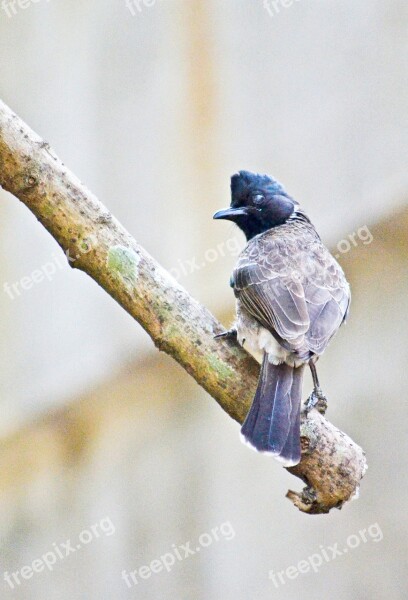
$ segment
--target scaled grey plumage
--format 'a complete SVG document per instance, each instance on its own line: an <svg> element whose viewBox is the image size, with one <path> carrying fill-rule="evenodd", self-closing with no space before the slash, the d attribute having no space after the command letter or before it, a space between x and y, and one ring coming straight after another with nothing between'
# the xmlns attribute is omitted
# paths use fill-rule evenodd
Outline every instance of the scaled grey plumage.
<svg viewBox="0 0 408 600"><path fill-rule="evenodd" d="M254 334L259 335L258 323L270 332L284 349L289 352L289 361L299 364L321 354L346 317L350 301L350 290L342 269L321 241L313 225L297 211L298 217L251 239L240 255L232 277L232 283L237 301L238 323L238 333L240 333L240 320L244 319L242 335L255 351L259 342L248 339L246 312L258 321L252 323ZM271 362L284 362L279 360Z"/></svg>

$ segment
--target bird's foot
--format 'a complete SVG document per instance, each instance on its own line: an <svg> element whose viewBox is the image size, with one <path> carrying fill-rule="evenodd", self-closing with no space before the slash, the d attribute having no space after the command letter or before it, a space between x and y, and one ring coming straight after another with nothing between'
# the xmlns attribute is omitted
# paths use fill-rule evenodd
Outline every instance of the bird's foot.
<svg viewBox="0 0 408 600"><path fill-rule="evenodd" d="M307 400L305 404L306 409L306 413L307 413L314 408L323 415L324 415L328 407L328 403L327 399L320 388L315 388L310 396Z"/></svg>
<svg viewBox="0 0 408 600"><path fill-rule="evenodd" d="M225 339L235 341L237 340L237 330L234 328L231 329L226 331L220 334L215 335L213 339Z"/></svg>

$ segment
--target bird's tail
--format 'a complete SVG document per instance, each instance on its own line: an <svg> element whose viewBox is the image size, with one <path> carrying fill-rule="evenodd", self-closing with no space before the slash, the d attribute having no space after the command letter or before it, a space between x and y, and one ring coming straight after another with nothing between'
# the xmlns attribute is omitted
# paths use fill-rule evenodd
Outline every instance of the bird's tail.
<svg viewBox="0 0 408 600"><path fill-rule="evenodd" d="M298 464L301 458L300 437L300 411L304 365L294 368L286 364L274 365L269 362L267 354L265 353L255 396L250 410L242 427L241 432L245 442L260 452L265 452L273 455L286 466L292 466Z"/></svg>

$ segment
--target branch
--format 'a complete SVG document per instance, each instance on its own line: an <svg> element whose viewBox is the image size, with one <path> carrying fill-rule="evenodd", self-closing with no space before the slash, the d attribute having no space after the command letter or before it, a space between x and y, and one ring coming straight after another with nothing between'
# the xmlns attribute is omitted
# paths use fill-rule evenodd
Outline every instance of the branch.
<svg viewBox="0 0 408 600"><path fill-rule="evenodd" d="M87 273L145 329L159 349L171 355L219 404L234 419L242 424L250 405L256 388L259 366L254 359L234 342L214 340L214 335L224 330L206 308L199 304L143 249L111 214L107 208L66 168L50 147L0 100L0 185L22 201L56 240L66 254L71 266ZM304 453L300 464L288 470L308 484L303 493L288 492L288 496L300 510L310 513L328 512L333 507L339 508L355 494L366 468L363 450L314 410L307 416L302 416L302 441Z"/></svg>

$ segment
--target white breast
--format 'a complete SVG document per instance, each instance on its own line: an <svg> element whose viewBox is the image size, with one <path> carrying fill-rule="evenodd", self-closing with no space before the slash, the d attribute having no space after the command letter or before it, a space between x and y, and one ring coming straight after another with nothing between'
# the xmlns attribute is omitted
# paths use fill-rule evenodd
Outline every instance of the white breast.
<svg viewBox="0 0 408 600"><path fill-rule="evenodd" d="M299 366L304 362L297 357L291 352L282 347L270 332L256 321L242 306L238 299L237 304L237 319L235 324L237 331L239 343L248 351L255 356L258 361L262 361L262 356L265 351L268 355L268 360L273 364L277 365L285 363L295 367Z"/></svg>

